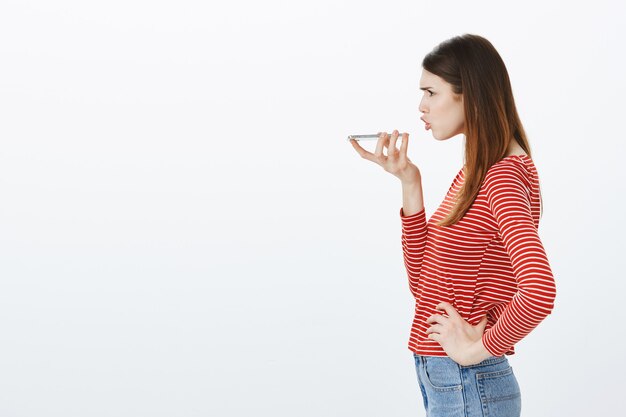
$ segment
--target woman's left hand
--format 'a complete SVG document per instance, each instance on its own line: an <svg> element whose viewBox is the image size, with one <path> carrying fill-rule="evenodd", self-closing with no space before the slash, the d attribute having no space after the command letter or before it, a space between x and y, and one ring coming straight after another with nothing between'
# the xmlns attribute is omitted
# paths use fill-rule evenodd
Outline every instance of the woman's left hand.
<svg viewBox="0 0 626 417"><path fill-rule="evenodd" d="M438 314L434 314L427 319L427 323L433 324L426 331L428 338L437 341L442 347L448 356L459 364L465 366L479 363L492 356L490 352L486 350L482 342L482 336L487 323L487 315L475 326L468 323L454 308L450 303L442 302L437 305L436 309L445 311L449 317Z"/></svg>

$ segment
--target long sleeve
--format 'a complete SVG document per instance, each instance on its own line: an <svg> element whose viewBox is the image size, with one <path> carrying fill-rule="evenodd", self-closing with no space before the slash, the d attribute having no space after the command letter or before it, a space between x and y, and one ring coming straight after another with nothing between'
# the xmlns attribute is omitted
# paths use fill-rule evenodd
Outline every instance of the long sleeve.
<svg viewBox="0 0 626 417"><path fill-rule="evenodd" d="M402 228L401 240L402 244L404 262L409 280L409 287L413 295L416 296L417 287L419 280L426 243L427 237L427 225L425 213L425 207L419 212L409 216L405 216L402 207L400 213Z"/></svg>
<svg viewBox="0 0 626 417"><path fill-rule="evenodd" d="M553 309L556 290L554 278L531 211L531 192L526 174L521 168L510 165L502 165L489 173L485 181L485 190L488 205L496 221L503 244L510 257L518 289L493 326L485 331L482 337L482 341L485 347L492 355L500 356L537 326Z"/></svg>

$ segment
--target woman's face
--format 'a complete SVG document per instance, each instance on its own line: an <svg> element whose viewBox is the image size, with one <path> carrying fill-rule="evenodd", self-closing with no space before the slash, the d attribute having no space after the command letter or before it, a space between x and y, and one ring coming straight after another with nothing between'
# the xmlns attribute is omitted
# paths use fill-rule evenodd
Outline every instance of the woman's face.
<svg viewBox="0 0 626 417"><path fill-rule="evenodd" d="M420 81L420 89L424 91L419 107L419 111L423 113L422 120L426 122L426 129L432 129L432 134L435 139L440 140L445 140L457 135L465 132L464 112L463 97L452 92L452 86L440 77L423 69L422 75Z"/></svg>

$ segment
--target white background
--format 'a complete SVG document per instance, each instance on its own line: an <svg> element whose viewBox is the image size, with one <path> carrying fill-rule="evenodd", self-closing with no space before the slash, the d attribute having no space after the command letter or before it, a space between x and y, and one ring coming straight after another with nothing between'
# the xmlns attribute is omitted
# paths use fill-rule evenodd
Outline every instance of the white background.
<svg viewBox="0 0 626 417"><path fill-rule="evenodd" d="M539 230L558 286L554 312L516 346L516 354L508 357L522 389L523 416L612 415L623 406L624 344L624 100L626 96L624 6L612 1L538 3L387 1L243 1L215 4L200 1L2 1L0 8L0 416L425 416L413 360L407 345L414 306L402 260L399 210L402 202L399 180L357 154L345 139L348 134L398 130L410 132L409 156L422 170L427 217L435 210L462 164L462 136L437 142L419 119L421 60L439 42L465 32L488 38L504 58L541 181L544 209Z"/></svg>

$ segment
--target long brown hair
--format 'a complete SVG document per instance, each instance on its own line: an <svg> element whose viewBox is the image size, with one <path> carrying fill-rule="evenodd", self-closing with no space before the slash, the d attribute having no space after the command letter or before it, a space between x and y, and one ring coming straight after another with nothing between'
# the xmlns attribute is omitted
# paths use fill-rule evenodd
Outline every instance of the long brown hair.
<svg viewBox="0 0 626 417"><path fill-rule="evenodd" d="M463 217L473 203L488 171L491 166L505 157L511 140L514 137L530 158L531 150L524 130L516 109L509 77L505 64L493 45L485 38L472 34L464 34L446 40L438 45L423 58L422 68L440 77L451 85L454 93L462 96L464 103L465 128L464 182L456 197L456 202L450 213L436 225L448 226L456 223Z"/></svg>

